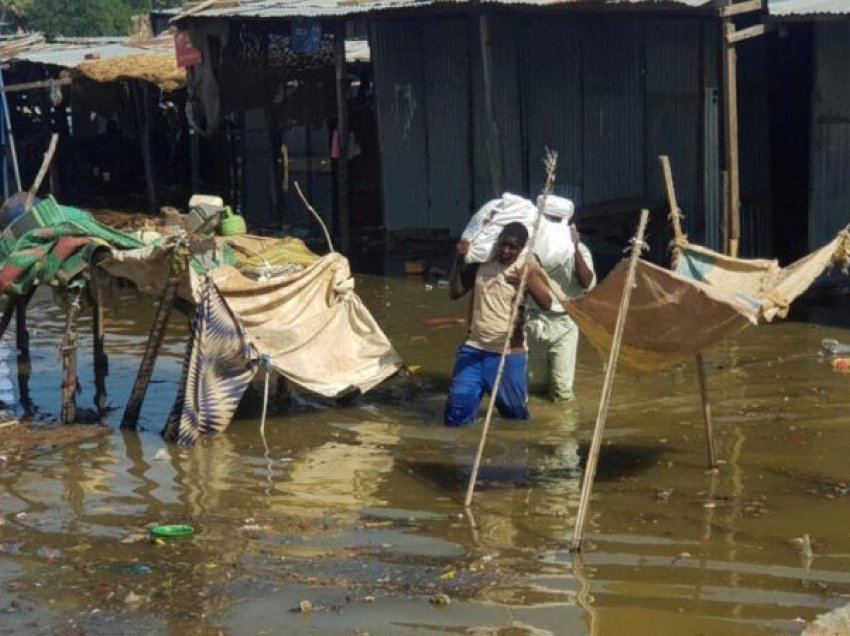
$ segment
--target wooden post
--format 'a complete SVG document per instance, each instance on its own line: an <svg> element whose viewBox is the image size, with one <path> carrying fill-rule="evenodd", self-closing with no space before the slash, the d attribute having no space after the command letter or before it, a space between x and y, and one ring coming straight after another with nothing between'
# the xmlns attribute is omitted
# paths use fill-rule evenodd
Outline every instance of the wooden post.
<svg viewBox="0 0 850 636"><path fill-rule="evenodd" d="M520 307L523 303L526 287L528 272L528 267L524 266L517 290L516 296L513 302L509 319L508 328L497 372L495 377L486 415L467 489L464 504L468 508L471 504L478 473L486 441L487 435L497 399L511 341ZM547 151L547 155L544 161L547 173L547 179L538 206L535 228L527 245L527 254L533 254L534 247L547 199L554 185L557 165L557 153Z"/></svg>
<svg viewBox="0 0 850 636"><path fill-rule="evenodd" d="M737 258L740 239L740 182L739 159L738 125L737 74L737 55L734 43L729 41L730 36L734 34L735 28L730 17L723 17L722 22L723 75L724 91L724 128L726 144L726 166L729 182L728 192L729 202L729 228L728 245L724 246L729 255ZM731 0L727 0L727 5L731 4Z"/></svg>
<svg viewBox="0 0 850 636"><path fill-rule="evenodd" d="M334 51L336 82L337 112L337 132L339 139L339 156L337 160L338 218L338 233L341 249L344 254L349 251L350 237L349 198L349 165L348 161L349 147L349 123L347 97L345 42L346 25L343 21L336 25L334 36Z"/></svg>
<svg viewBox="0 0 850 636"><path fill-rule="evenodd" d="M34 181L27 194L25 209L30 209L34 200L50 166L55 153L59 138L58 133L52 133L47 150L44 155L42 163Z"/></svg>
<svg viewBox="0 0 850 636"><path fill-rule="evenodd" d="M670 214L675 236L671 269L675 271L681 258L681 245L685 245L686 239L681 227L680 210L678 206L669 158L663 155L658 157L661 163L670 210ZM697 354L695 358L704 424L706 433L708 453L709 468L713 470L717 467L713 436L713 425L711 415L711 410L705 377L703 354Z"/></svg>
<svg viewBox="0 0 850 636"><path fill-rule="evenodd" d="M81 308L80 293L72 302L68 310L64 337L60 350L62 358L62 390L61 423L65 425L74 423L76 415L76 394L78 381L77 376L77 321Z"/></svg>
<svg viewBox="0 0 850 636"><path fill-rule="evenodd" d="M105 352L105 334L103 321L104 317L102 299L102 291L96 283L90 287L90 294L93 316L92 326L93 348L93 363L95 378L95 390L94 403L100 416L104 414L108 407L108 400L105 380L108 374L108 358Z"/></svg>
<svg viewBox="0 0 850 636"><path fill-rule="evenodd" d="M596 420L594 433L588 458L585 468L579 506L577 514L571 550L580 550L584 525L586 518L602 440L613 384L614 377L635 277L635 273L640 254L644 246L644 236L649 215L648 209L641 210L640 220L633 244L622 296L614 331L612 345L608 359L601 398Z"/></svg>
<svg viewBox="0 0 850 636"><path fill-rule="evenodd" d="M9 144L9 149L17 191L23 191L22 184L13 131L8 101L5 90L2 93L2 103L5 123ZM0 91L5 85L2 69L0 70Z"/></svg>
<svg viewBox="0 0 850 636"><path fill-rule="evenodd" d="M24 295L18 295L10 297L8 302L15 304L14 312L16 319L16 336L18 383L21 403L26 413L30 414L32 405L29 395L29 380L31 373L31 362L29 346L29 335L26 324L26 314L27 308L37 288L34 284ZM3 332L8 325L3 325ZM5 321L5 312L3 318Z"/></svg>
<svg viewBox="0 0 850 636"><path fill-rule="evenodd" d="M502 161L500 132L496 118L493 101L492 78L492 61L490 41L488 16L482 13L479 17L479 29L485 110L488 127L487 142L487 147L493 196L497 197L501 195L504 189L505 179L504 167Z"/></svg>
<svg viewBox="0 0 850 636"><path fill-rule="evenodd" d="M670 211L669 216L674 232L674 242L672 250L671 269L675 271L678 267L681 256L681 247L686 239L681 224L681 211L678 205L669 157L664 154L658 157L661 164Z"/></svg>
<svg viewBox="0 0 850 636"><path fill-rule="evenodd" d="M177 291L181 271L182 247L179 243L174 246L168 277L149 336L133 389L124 412L120 428L136 428L139 415L165 333L170 314Z"/></svg>
<svg viewBox="0 0 850 636"><path fill-rule="evenodd" d="M131 89L134 99L142 158L145 176L149 211L154 214L157 210L157 202L155 181L151 151L151 138L149 108L149 97L148 84L144 82L131 82Z"/></svg>
<svg viewBox="0 0 850 636"><path fill-rule="evenodd" d="M14 314L17 306L16 296L8 295L6 299L6 303L2 317L0 320L0 339L4 336Z"/></svg>
<svg viewBox="0 0 850 636"><path fill-rule="evenodd" d="M721 188L721 203L722 209L721 228L721 245L720 252L728 253L729 237L731 236L730 223L730 219L731 215L730 210L729 183L729 175L728 171L724 170L720 172Z"/></svg>

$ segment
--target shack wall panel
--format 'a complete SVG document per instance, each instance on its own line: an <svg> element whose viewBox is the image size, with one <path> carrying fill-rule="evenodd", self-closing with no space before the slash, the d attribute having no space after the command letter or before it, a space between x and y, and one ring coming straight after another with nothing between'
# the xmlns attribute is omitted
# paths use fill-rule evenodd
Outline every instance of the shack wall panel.
<svg viewBox="0 0 850 636"><path fill-rule="evenodd" d="M702 214L702 164L700 154L700 144L702 132L702 102L700 82L700 24L696 19L650 20L646 25L646 188L649 201L667 208L664 182L658 156L664 154L669 156L679 205L684 214L683 224L685 232L694 237L698 227L697 220Z"/></svg>
<svg viewBox="0 0 850 636"><path fill-rule="evenodd" d="M425 107L426 91L422 59L421 22L416 20L388 20L374 23L370 37L375 83L376 108L379 124L379 143L381 159L385 225L389 230L429 226L428 196L429 192Z"/></svg>
<svg viewBox="0 0 850 636"><path fill-rule="evenodd" d="M516 20L491 15L488 20L489 25L493 110L499 134L499 145L497 150L504 170L503 190L519 193L526 191L523 175L523 145L521 121L520 90L516 27ZM488 154L488 138L491 133L485 104L481 47L477 20L470 22L469 35L473 93L473 130L474 198L476 207L491 199L501 195L493 185Z"/></svg>
<svg viewBox="0 0 850 636"><path fill-rule="evenodd" d="M529 19L522 25L520 33L520 54L525 135L527 149L525 169L528 175L529 195L533 197L541 191L546 179L546 174L542 161L547 147L559 154L554 192L578 203L582 202L582 114L581 57L581 27L575 20L559 19Z"/></svg>
<svg viewBox="0 0 850 636"><path fill-rule="evenodd" d="M640 22L633 19L589 19L583 25L582 36L584 71L584 118L583 150L585 168L582 204L589 204L624 198L643 199L645 195L644 181L645 171L644 116L645 108L642 75L643 54Z"/></svg>
<svg viewBox="0 0 850 636"><path fill-rule="evenodd" d="M425 109L427 127L429 223L433 227L450 228L454 235L459 235L472 212L472 180L470 139L471 129L470 121L469 54L467 35L467 21L461 17L426 21L423 25L423 54L425 83L427 90Z"/></svg>
<svg viewBox="0 0 850 636"><path fill-rule="evenodd" d="M770 132L770 115L767 102L766 49L764 38L738 46L739 126L740 184L741 200L741 232L740 255L746 257L773 256L773 237L771 191Z"/></svg>
<svg viewBox="0 0 850 636"><path fill-rule="evenodd" d="M809 249L813 250L832 239L837 231L847 224L850 213L850 118L850 23L842 22L815 23L815 80L813 102L810 209L809 222Z"/></svg>

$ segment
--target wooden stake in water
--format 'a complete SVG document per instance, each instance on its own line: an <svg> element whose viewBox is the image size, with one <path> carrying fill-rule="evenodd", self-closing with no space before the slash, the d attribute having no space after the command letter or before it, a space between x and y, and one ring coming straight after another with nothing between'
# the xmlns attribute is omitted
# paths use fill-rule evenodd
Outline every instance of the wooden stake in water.
<svg viewBox="0 0 850 636"><path fill-rule="evenodd" d="M525 266L523 271L515 298L512 305L508 328L490 399L465 497L464 506L469 507L471 503L489 428L498 394L510 346L511 335L514 330L519 311L525 292L529 267ZM554 185L557 163L557 153L547 149L547 153L544 159L547 175L547 179L539 202L537 218L533 234L527 245L527 254L532 255L542 216L545 209L547 199Z"/></svg>
<svg viewBox="0 0 850 636"><path fill-rule="evenodd" d="M682 255L682 246L687 244L687 239L683 232L681 224L681 213L677 203L676 195L669 158L663 154L659 159L663 173L670 212L669 216L673 227L674 237L673 255L671 261L671 270L676 270ZM698 385L700 393L702 412L706 435L709 469L713 470L718 467L714 443L712 415L705 376L704 361L701 353L695 356Z"/></svg>
<svg viewBox="0 0 850 636"><path fill-rule="evenodd" d="M583 528L585 522L598 460L613 384L616 366L618 359L638 261L644 245L644 236L649 215L648 209L641 210L640 220L636 235L632 242L632 249L611 346L596 420L594 433L584 475L572 546L572 550L580 550Z"/></svg>

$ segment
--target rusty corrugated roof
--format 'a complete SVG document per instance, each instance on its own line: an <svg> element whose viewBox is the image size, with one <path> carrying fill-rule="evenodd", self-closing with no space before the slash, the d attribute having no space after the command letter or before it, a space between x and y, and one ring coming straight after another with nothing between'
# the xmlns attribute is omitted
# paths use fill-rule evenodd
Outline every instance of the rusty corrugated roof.
<svg viewBox="0 0 850 636"><path fill-rule="evenodd" d="M222 18L296 18L343 17L398 10L407 10L428 7L472 4L467 0L266 0L242 0L237 3L224 1L219 9L214 6L198 10L189 10L176 16L173 20L177 21L187 17ZM694 8L709 7L713 5L713 0L481 0L481 4L527 6L582 5L589 7L630 7L655 5L661 8Z"/></svg>

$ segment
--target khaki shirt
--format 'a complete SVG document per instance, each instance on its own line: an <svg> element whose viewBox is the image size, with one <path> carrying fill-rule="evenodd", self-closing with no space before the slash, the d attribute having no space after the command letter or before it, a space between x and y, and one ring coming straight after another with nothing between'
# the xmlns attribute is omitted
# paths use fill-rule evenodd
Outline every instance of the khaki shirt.
<svg viewBox="0 0 850 636"><path fill-rule="evenodd" d="M513 276L519 281L526 258L521 255L512 265L506 266L495 260L468 268L475 269L474 287L471 308L470 325L466 344L482 350L498 353L502 353L509 326L512 307L517 292L518 282L514 284L507 281L506 277ZM517 322L510 343L511 349L526 348L524 332L524 307L520 306Z"/></svg>

